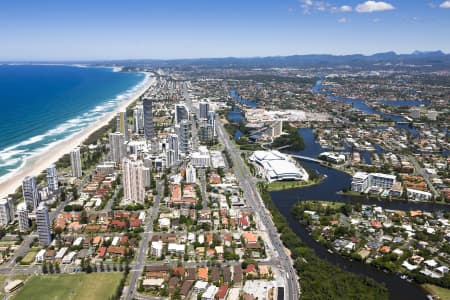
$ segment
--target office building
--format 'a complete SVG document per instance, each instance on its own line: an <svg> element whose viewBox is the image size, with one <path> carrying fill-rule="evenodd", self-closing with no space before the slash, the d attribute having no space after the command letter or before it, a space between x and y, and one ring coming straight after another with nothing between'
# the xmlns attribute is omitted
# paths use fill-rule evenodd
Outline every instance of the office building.
<svg viewBox="0 0 450 300"><path fill-rule="evenodd" d="M186 105L184 104L176 104L175 109L175 124L179 124L184 120L189 120L189 111Z"/></svg>
<svg viewBox="0 0 450 300"><path fill-rule="evenodd" d="M196 183L197 180L196 171L195 167L190 164L186 169L186 183L190 184L191 183Z"/></svg>
<svg viewBox="0 0 450 300"><path fill-rule="evenodd" d="M19 231L21 232L25 232L29 230L30 228L30 224L29 220L27 207L25 202L21 202L17 207L17 214L19 226Z"/></svg>
<svg viewBox="0 0 450 300"><path fill-rule="evenodd" d="M123 178L124 194L124 198L126 202L132 202L143 203L145 199L145 182L144 165L141 160L136 160L136 156L132 158L124 158L122 164Z"/></svg>
<svg viewBox="0 0 450 300"><path fill-rule="evenodd" d="M199 105L199 119L204 119L204 120L208 119L209 107L209 103L207 102L200 102Z"/></svg>
<svg viewBox="0 0 450 300"><path fill-rule="evenodd" d="M50 226L51 226L48 212L48 209L44 203L41 203L37 209L36 210L36 220L38 236L39 242L41 246L47 246L49 245L51 241L51 237Z"/></svg>
<svg viewBox="0 0 450 300"><path fill-rule="evenodd" d="M31 212L38 207L39 203L39 195L37 185L36 177L28 176L23 179L22 185L23 197L27 207L27 211Z"/></svg>
<svg viewBox="0 0 450 300"><path fill-rule="evenodd" d="M117 133L110 133L109 136L110 151L111 155L111 160L119 164L126 155L126 149L125 140L123 134L119 132L115 132Z"/></svg>
<svg viewBox="0 0 450 300"><path fill-rule="evenodd" d="M5 226L6 226L14 220L14 202L12 198L2 198L4 199L0 199L0 225Z"/></svg>
<svg viewBox="0 0 450 300"><path fill-rule="evenodd" d="M143 105L144 125L144 132L145 138L149 140L153 138L154 136L153 118L152 105L152 101L154 100L147 98L146 97L143 101Z"/></svg>
<svg viewBox="0 0 450 300"><path fill-rule="evenodd" d="M128 123L127 114L126 110L118 113L116 117L117 124L116 125L116 132L120 132L124 137L125 141L128 141L129 139L128 134Z"/></svg>
<svg viewBox="0 0 450 300"><path fill-rule="evenodd" d="M72 176L78 178L82 177L82 171L81 160L80 149L79 147L75 147L70 153L70 157L72 173Z"/></svg>
<svg viewBox="0 0 450 300"><path fill-rule="evenodd" d="M54 192L58 190L58 180L56 167L53 163L51 166L47 168L47 186L50 191Z"/></svg>

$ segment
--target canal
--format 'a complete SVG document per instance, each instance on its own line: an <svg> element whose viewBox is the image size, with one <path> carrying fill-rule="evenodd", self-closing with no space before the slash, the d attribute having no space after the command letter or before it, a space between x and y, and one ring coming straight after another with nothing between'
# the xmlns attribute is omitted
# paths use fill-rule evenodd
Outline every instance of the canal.
<svg viewBox="0 0 450 300"><path fill-rule="evenodd" d="M309 234L305 227L300 224L291 214L291 207L300 201L311 200L317 200L347 202L359 202L363 204L374 204L388 209L403 210L422 210L427 211L450 210L450 206L431 203L424 203L401 201L382 201L357 197L352 197L336 194L343 189L350 187L351 181L351 176L343 172L323 166L317 163L302 161L302 165L314 171L327 176L319 185L302 188L273 192L271 194L273 200L278 209L285 217L294 231L302 240L307 246L314 250L318 257L336 265L343 269L353 273L367 276L385 285L389 292L391 299L426 299L426 293L418 286L401 279L399 276L390 273L386 273L370 265L356 261L351 261L336 254L329 253L326 248L314 240ZM298 129L305 142L305 149L297 154L305 156L315 157L324 150L315 142L313 130L309 128Z"/></svg>

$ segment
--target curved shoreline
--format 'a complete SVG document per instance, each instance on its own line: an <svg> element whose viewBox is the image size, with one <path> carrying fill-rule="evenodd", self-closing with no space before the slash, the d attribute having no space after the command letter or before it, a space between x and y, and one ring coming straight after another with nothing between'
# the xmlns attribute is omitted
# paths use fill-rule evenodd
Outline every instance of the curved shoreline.
<svg viewBox="0 0 450 300"><path fill-rule="evenodd" d="M40 153L28 158L19 168L4 176L4 178L0 183L0 198L13 193L22 183L23 178L27 176L37 176L50 165L56 162L59 158L68 153L74 148L80 144L95 131L108 124L111 119L120 111L125 109L132 103L138 99L154 82L154 78L149 73L145 73L145 78L134 87L143 86L139 88L125 100L120 103L114 110L106 113L96 121L86 127L79 132L69 136L46 148Z"/></svg>

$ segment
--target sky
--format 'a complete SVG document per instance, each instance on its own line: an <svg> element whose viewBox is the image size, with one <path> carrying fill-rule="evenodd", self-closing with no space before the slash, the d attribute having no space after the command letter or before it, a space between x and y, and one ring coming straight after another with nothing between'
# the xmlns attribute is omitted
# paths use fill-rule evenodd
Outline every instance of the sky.
<svg viewBox="0 0 450 300"><path fill-rule="evenodd" d="M222 57L246 57L303 54L370 54L389 51L400 53L409 53L417 50L422 51L441 50L450 54L450 1L440 0L388 0L384 1L344 0L340 1L334 0L184 0L180 1L168 0L16 0L0 2L0 61L30 60L69 60L160 59Z"/></svg>

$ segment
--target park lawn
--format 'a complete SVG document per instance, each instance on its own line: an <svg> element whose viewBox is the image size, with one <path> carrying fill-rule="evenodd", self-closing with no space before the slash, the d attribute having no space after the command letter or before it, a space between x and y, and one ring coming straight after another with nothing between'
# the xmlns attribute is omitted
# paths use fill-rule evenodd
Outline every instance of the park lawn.
<svg viewBox="0 0 450 300"><path fill-rule="evenodd" d="M291 189L302 187L310 186L316 184L321 181L310 181L306 182L299 180L295 181L277 181L270 183L269 183L267 188L269 192L273 191L277 191Z"/></svg>
<svg viewBox="0 0 450 300"><path fill-rule="evenodd" d="M31 250L30 250L21 261L21 264L28 265L34 262L35 260L36 254L37 256L37 251Z"/></svg>
<svg viewBox="0 0 450 300"><path fill-rule="evenodd" d="M450 300L450 289L443 288L435 285L429 284L423 284L422 287L431 294L438 297L440 297L436 299L446 300Z"/></svg>
<svg viewBox="0 0 450 300"><path fill-rule="evenodd" d="M83 273L35 276L28 280L23 288L21 288L13 299L16 300L38 300L42 299L51 300L63 299L68 300L81 300L85 299L96 300L110 299L115 293L123 274L124 273L95 273L87 274Z"/></svg>

